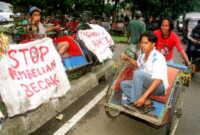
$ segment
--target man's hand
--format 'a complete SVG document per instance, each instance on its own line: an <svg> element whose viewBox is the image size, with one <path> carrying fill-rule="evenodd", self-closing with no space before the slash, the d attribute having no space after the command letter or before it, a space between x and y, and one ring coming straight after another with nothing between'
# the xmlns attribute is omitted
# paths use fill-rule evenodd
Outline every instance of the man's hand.
<svg viewBox="0 0 200 135"><path fill-rule="evenodd" d="M191 62L189 61L182 60L182 64L184 64L186 66L190 67L191 66Z"/></svg>
<svg viewBox="0 0 200 135"><path fill-rule="evenodd" d="M189 61L184 63L186 64L185 65L189 67L191 67L191 62Z"/></svg>
<svg viewBox="0 0 200 135"><path fill-rule="evenodd" d="M52 28L55 30L61 30L62 28L61 29L60 25L57 25Z"/></svg>
<svg viewBox="0 0 200 135"><path fill-rule="evenodd" d="M139 98L139 99L134 102L134 105L138 107L140 107L144 105L146 100L146 98L142 96Z"/></svg>
<svg viewBox="0 0 200 135"><path fill-rule="evenodd" d="M123 53L121 55L121 59L126 60L132 65L137 68L138 68L137 61L131 58L127 55Z"/></svg>
<svg viewBox="0 0 200 135"><path fill-rule="evenodd" d="M128 58L130 57L125 54L123 52L121 55L121 59L126 60L130 59Z"/></svg>
<svg viewBox="0 0 200 135"><path fill-rule="evenodd" d="M53 31L59 31L61 29L60 25L56 25L56 26L49 27L46 31L46 32Z"/></svg>
<svg viewBox="0 0 200 135"><path fill-rule="evenodd" d="M199 43L198 40L193 39L192 41L194 44L198 44Z"/></svg>

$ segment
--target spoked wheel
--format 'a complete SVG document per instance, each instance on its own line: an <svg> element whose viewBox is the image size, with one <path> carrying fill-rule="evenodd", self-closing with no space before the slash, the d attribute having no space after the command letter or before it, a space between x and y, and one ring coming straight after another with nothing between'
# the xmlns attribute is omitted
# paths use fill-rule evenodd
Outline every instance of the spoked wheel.
<svg viewBox="0 0 200 135"><path fill-rule="evenodd" d="M121 112L118 110L111 108L107 106L105 106L105 111L108 116L112 118L115 118L120 115Z"/></svg>
<svg viewBox="0 0 200 135"><path fill-rule="evenodd" d="M182 86L178 86L174 97L170 114L166 129L166 135L175 135L175 133L179 123L179 121L182 115L183 105L183 100L185 92L185 88Z"/></svg>
<svg viewBox="0 0 200 135"><path fill-rule="evenodd" d="M120 115L120 111L116 109L114 109L108 106L105 106L105 111L107 115L111 118L115 118ZM109 103L110 101L111 95L112 97L113 91L111 87L112 85L111 83L110 86L108 89L106 97L106 102ZM114 75L112 83L113 83L116 78L116 75Z"/></svg>
<svg viewBox="0 0 200 135"><path fill-rule="evenodd" d="M123 65L121 65L115 69L115 72L113 72L112 77L108 83L109 83L109 87L106 95L106 103L109 103L112 95L114 91L113 92L112 86L114 82L117 78L117 77L119 74ZM116 109L112 108L108 106L105 106L105 111L108 116L112 118L115 118L120 115L120 111Z"/></svg>

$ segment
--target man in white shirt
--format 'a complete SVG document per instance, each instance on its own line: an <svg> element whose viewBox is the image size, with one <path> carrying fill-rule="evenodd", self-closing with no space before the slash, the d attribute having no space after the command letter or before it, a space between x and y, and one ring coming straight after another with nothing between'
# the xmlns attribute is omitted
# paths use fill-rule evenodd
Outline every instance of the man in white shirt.
<svg viewBox="0 0 200 135"><path fill-rule="evenodd" d="M168 87L167 70L167 66L166 61L163 55L155 49L155 43L158 39L151 33L145 33L141 35L140 40L139 39L140 43L141 52L138 57L137 61L132 59L128 56L124 54L122 54L121 58L128 61L133 65L136 67L136 68L133 74L133 80L126 80L121 82L122 96L122 104L132 104L137 107L139 107L151 104L151 102L149 99L150 95L164 95L165 91Z"/></svg>

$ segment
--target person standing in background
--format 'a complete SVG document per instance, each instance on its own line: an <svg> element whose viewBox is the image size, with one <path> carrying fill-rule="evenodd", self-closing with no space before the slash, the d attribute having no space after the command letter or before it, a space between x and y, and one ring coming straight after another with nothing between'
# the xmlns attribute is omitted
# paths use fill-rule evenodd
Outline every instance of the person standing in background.
<svg viewBox="0 0 200 135"><path fill-rule="evenodd" d="M137 43L138 45L140 35L146 31L146 27L145 23L141 22L140 17L141 19L142 15L141 11L136 11L135 14L135 18L129 22L127 29L129 40L131 44L134 44L132 45L136 48L138 48Z"/></svg>

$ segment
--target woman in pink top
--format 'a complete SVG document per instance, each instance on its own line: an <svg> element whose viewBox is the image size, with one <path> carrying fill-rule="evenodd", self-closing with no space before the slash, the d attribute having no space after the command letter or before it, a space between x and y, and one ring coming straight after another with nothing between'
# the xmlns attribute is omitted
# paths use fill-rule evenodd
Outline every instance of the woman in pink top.
<svg viewBox="0 0 200 135"><path fill-rule="evenodd" d="M182 44L178 35L173 32L173 23L171 19L169 18L165 18L161 20L161 24L160 29L154 31L155 36L159 39L158 40L156 44L157 51L158 49L165 57L168 62L173 62L173 51L174 47L176 47L178 51L181 55L185 63L185 64L189 66L190 64L188 57L184 50L182 46Z"/></svg>

